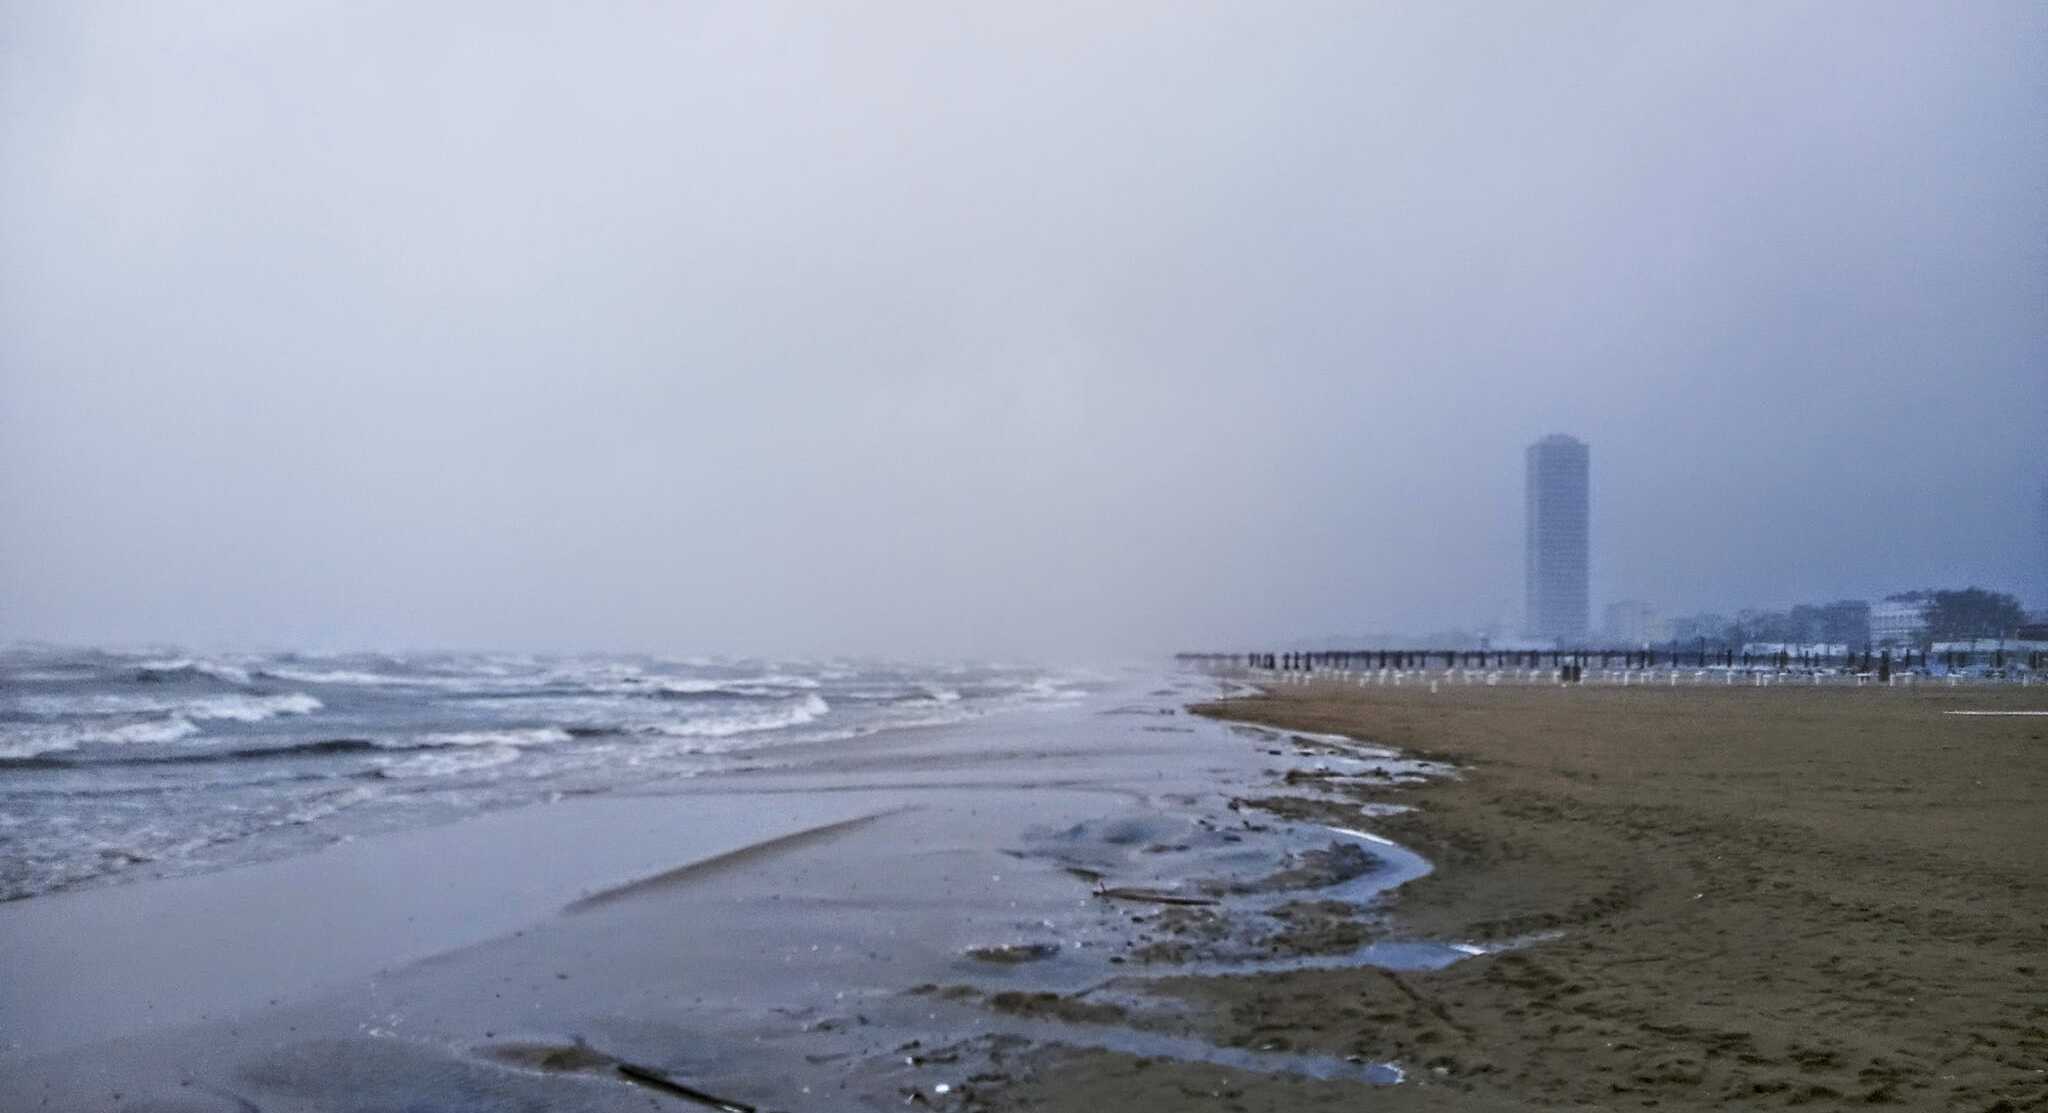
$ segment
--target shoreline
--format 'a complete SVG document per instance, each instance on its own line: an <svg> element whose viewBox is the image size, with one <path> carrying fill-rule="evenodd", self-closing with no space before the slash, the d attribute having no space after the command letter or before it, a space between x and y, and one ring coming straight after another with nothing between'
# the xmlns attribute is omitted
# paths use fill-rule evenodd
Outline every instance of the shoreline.
<svg viewBox="0 0 2048 1113"><path fill-rule="evenodd" d="M2048 788L2048 746L2031 716L1955 717L1956 708L2038 712L2047 696L2038 691L1478 687L1363 688L1325 679L1191 709L1229 720L1360 739L1459 767L1460 776L1416 785L1287 784L1250 803L1273 815L1321 823L1394 801L1415 809L1375 816L1373 827L1430 859L1437 868L1388 895L1386 913L1398 934L1533 943L1432 970L1388 971L1355 964L1310 972L1167 979L1159 985L1190 1005L1196 1026L1216 1042L1384 1058L1407 1067L1408 1082L1370 1094L1373 1109L1869 1107L2018 1110L2048 1102L2048 1004L2038 931L2048 910L2048 831L2038 807ZM1360 1097L1298 1079L1214 1071L1093 1052L1040 1052L1034 1076L995 1109L1347 1108Z"/></svg>
<svg viewBox="0 0 2048 1113"><path fill-rule="evenodd" d="M914 1093L927 1104L980 1109L1000 1091L1021 1048L1081 1044L1210 1065L1324 1076L1342 1088L1401 1077L1391 1064L1309 1052L1291 1056L1221 1044L1195 1031L1128 1027L1139 1003L1106 986L1125 976L1328 965L1374 941L1346 931L1319 895L1363 901L1428 865L1361 832L1252 819L1234 799L1283 771L1332 759L1187 716L1186 705L1217 691L1203 679L1131 674L1113 690L1075 705L786 753L789 764L673 783L660 792L582 797L358 840L302 856L218 872L57 895L0 907L0 944L26 971L0 994L0 1106L32 1108L356 1108L392 1100L604 1110L645 1108L648 1093L613 1069L620 1062L763 1109L890 1108ZM1214 930L1213 911L1252 907L1273 930L1239 938ZM1445 947L1380 947L1384 961L1421 966L1462 957ZM1365 764L1392 778L1416 775L1404 760L1388 754Z"/></svg>
<svg viewBox="0 0 2048 1113"><path fill-rule="evenodd" d="M80 893L67 904L121 915L70 916L71 942L118 950L178 887L219 886L213 906L162 933L221 981L247 981L218 1013L28 1055L0 1053L0 1103L32 1108L349 1109L391 1102L581 1110L645 1109L653 1094L619 1065L762 1109L1161 1110L1513 1109L1578 1103L1610 1108L1884 1104L1974 1110L2041 1100L2045 988L2031 956L2048 901L2030 867L2048 852L2030 806L2046 792L2038 718L1948 716L1951 709L2036 710L2021 694L1518 688L1367 689L1321 681L1208 704L1212 682L1142 677L1073 708L819 748L804 763L688 782L673 792L574 799L351 844L334 852L192 878ZM465 933L294 988L256 962L273 923L220 928L249 892L329 893L349 860L390 888L301 933L316 947L391 948L363 915L419 916L435 886L464 881L441 903ZM113 998L76 998L56 968L13 988L103 1019L125 1013ZM31 1015L0 999L0 1020Z"/></svg>

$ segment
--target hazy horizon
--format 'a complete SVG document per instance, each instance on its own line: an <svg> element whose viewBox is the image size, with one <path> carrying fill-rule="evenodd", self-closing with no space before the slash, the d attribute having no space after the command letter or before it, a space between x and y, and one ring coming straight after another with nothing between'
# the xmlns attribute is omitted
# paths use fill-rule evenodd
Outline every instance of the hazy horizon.
<svg viewBox="0 0 2048 1113"><path fill-rule="evenodd" d="M2048 606L2048 128L2048 10L2034 4L1508 7L895 5L854 16L761 4L568 12L516 5L169 4L0 7L0 642L1069 658L1512 622L1521 606L1523 447L1557 431L1591 445L1592 605L1644 598L1670 615L1978 584Z"/></svg>

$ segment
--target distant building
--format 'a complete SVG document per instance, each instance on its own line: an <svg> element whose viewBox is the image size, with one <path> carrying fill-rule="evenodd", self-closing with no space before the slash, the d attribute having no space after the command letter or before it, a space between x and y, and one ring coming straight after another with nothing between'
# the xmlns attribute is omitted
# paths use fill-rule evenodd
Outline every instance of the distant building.
<svg viewBox="0 0 2048 1113"><path fill-rule="evenodd" d="M1927 615L1933 601L1926 592L1912 592L1893 596L1872 605L1870 611L1870 632L1872 642L1881 647L1906 647L1919 645L1928 633Z"/></svg>
<svg viewBox="0 0 2048 1113"><path fill-rule="evenodd" d="M1589 449L1581 440L1555 433L1528 447L1526 454L1525 523L1525 584L1527 632L1533 637L1553 640L1562 646L1583 643L1589 627Z"/></svg>
<svg viewBox="0 0 2048 1113"><path fill-rule="evenodd" d="M1712 643L1718 643L1724 639L1732 622L1724 615L1709 612L1672 619L1669 623L1669 639L1688 646L1702 640Z"/></svg>
<svg viewBox="0 0 2048 1113"><path fill-rule="evenodd" d="M1663 642L1669 639L1669 629L1652 604L1636 600L1623 600L1604 607L1603 638L1616 647L1641 647Z"/></svg>

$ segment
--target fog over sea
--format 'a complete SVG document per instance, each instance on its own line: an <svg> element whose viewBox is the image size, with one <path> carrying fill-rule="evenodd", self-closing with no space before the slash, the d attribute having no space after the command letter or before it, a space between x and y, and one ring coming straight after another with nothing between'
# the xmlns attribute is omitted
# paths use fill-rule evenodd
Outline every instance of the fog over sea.
<svg viewBox="0 0 2048 1113"><path fill-rule="evenodd" d="M484 809L586 793L659 790L682 779L802 760L798 753L839 752L881 732L949 723L1009 710L1071 702L1103 678L1013 665L924 666L876 662L480 654L286 653L213 655L32 648L0 651L0 855L0 900L137 876L165 876L288 854L359 834L449 820Z"/></svg>

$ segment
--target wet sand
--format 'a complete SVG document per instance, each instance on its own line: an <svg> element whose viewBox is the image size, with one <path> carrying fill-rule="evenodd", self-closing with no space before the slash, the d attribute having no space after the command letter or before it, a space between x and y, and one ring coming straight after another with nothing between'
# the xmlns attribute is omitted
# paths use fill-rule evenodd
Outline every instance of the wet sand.
<svg viewBox="0 0 2048 1113"><path fill-rule="evenodd" d="M666 1079L758 1109L1417 1109L1835 1107L2022 1109L2044 1100L2043 720L1942 712L2042 708L2033 692L1653 690L1295 687L1204 709L1254 728L1186 713L1216 690L1206 679L1132 676L1116 690L1065 709L778 751L753 769L490 815L220 874L107 888L0 907L0 1108L157 1110L612 1110L693 1107Z"/></svg>
<svg viewBox="0 0 2048 1113"><path fill-rule="evenodd" d="M1415 807L1368 822L1434 861L1435 871L1390 895L1391 929L1424 937L1521 941L1524 946L1436 969L1398 972L1361 967L1168 980L1154 987L1190 1004L1189 1024L1219 1044L1390 1060L1406 1068L1405 1084L1377 1089L1098 1052L1030 1051L995 1106L1039 1110L1162 1109L1895 1108L1988 1111L2048 1108L2048 727L2039 716L1954 716L1958 710L2020 711L2048 708L2048 690L1735 688L1369 687L1323 682L1202 709L1231 718L1368 739L1457 764L1459 779L1401 786L1294 779L1257 801L1270 814L1356 823L1362 803Z"/></svg>
<svg viewBox="0 0 2048 1113"><path fill-rule="evenodd" d="M619 888L655 883L673 862L698 870L806 835L813 824L858 823L867 815L859 798L755 800L708 795L681 809L658 798L571 798L548 807L486 814L464 822L341 843L319 853L232 870L0 903L0 1052L27 1055L226 1017L504 936L568 910L609 900Z"/></svg>

